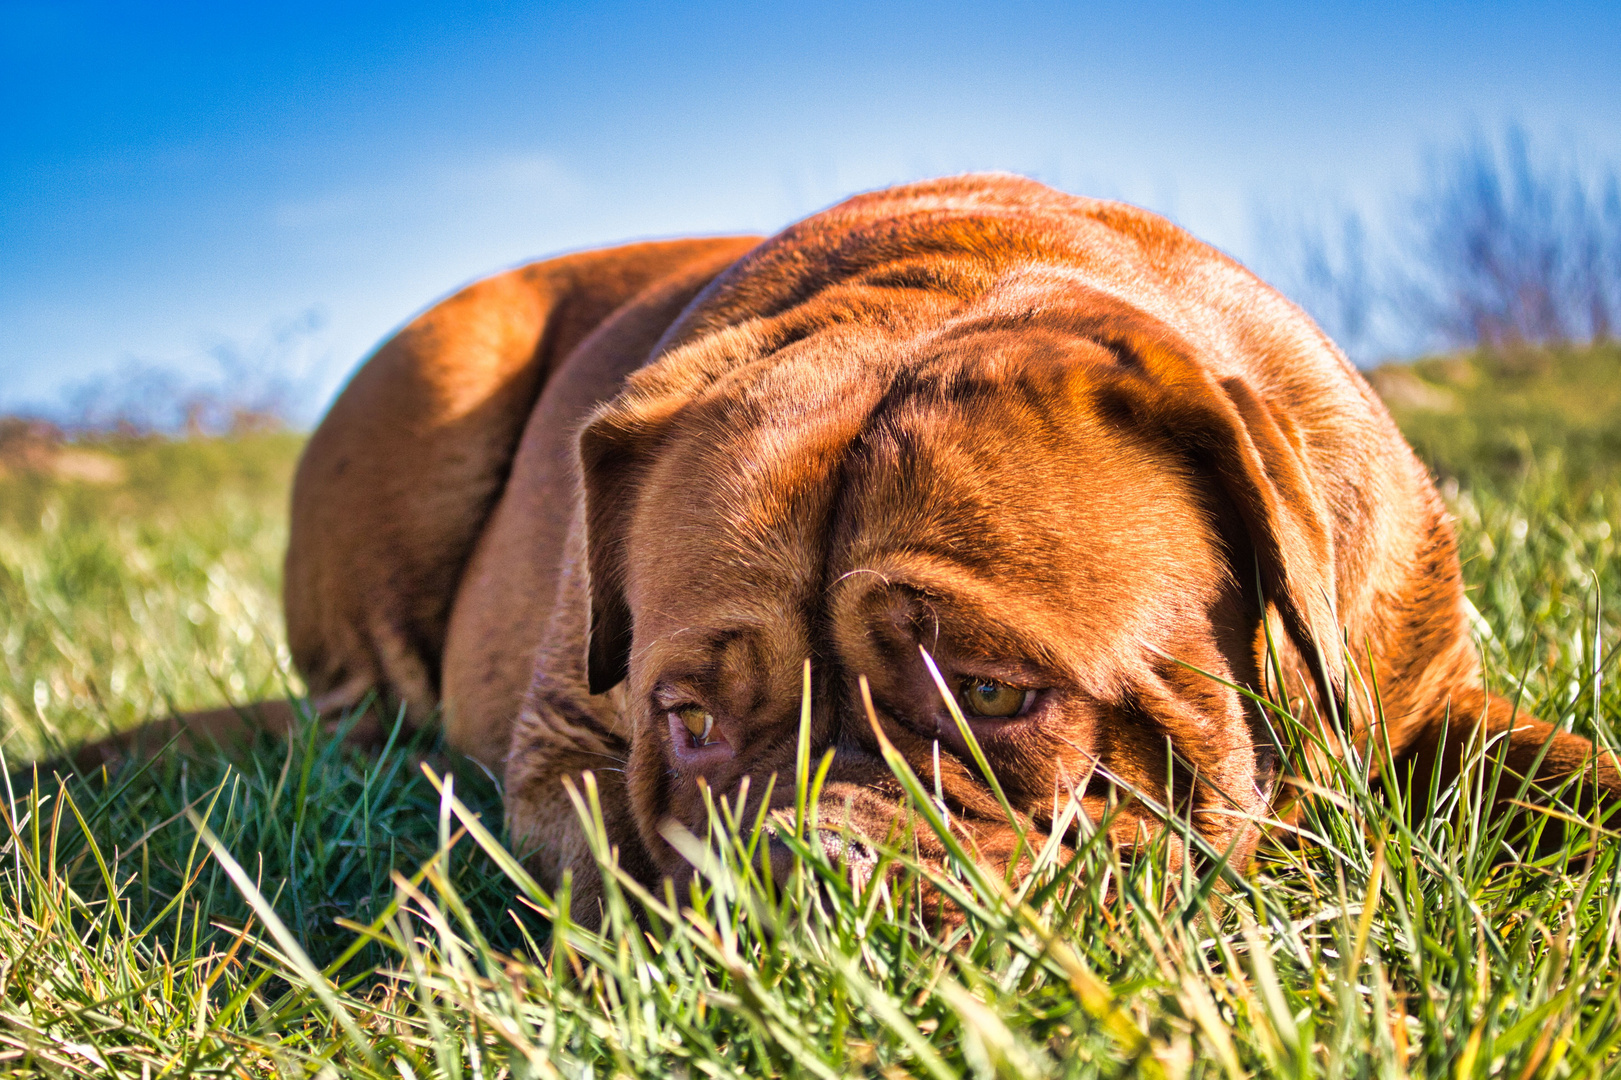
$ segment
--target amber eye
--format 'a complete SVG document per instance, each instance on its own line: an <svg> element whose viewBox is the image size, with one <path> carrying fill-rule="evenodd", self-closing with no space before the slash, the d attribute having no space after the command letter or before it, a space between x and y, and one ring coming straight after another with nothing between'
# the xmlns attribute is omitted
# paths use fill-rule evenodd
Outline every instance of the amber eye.
<svg viewBox="0 0 1621 1080"><path fill-rule="evenodd" d="M693 745L698 746L708 745L711 741L710 737L714 726L714 717L702 707L697 705L687 705L674 710L677 717L692 737Z"/></svg>
<svg viewBox="0 0 1621 1080"><path fill-rule="evenodd" d="M973 716L991 718L1007 718L1015 716L1022 712L1033 693L998 681L976 678L965 683L959 692L966 712Z"/></svg>

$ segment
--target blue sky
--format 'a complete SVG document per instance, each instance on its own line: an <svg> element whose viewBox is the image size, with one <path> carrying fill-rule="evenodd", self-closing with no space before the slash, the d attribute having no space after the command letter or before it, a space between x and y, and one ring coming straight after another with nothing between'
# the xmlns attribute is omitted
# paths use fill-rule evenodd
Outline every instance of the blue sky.
<svg viewBox="0 0 1621 1080"><path fill-rule="evenodd" d="M70 387L136 362L205 373L213 347L303 370L312 402L323 400L368 349L414 311L472 278L543 254L638 237L773 229L855 191L928 175L992 168L1017 170L1077 192L1124 198L1169 214L1213 243L1264 264L1254 222L1318 205L1382 206L1415 183L1429 154L1514 122L1540 145L1598 162L1621 161L1621 3L1433 5L1179 4L358 4L83 4L0 0L0 408L56 403ZM313 310L319 325L292 352L271 342Z"/></svg>

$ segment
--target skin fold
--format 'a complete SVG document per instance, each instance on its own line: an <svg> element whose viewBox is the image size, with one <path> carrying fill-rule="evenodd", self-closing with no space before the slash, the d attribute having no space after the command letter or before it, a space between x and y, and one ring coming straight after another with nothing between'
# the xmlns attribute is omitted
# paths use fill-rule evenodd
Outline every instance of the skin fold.
<svg viewBox="0 0 1621 1080"><path fill-rule="evenodd" d="M1366 383L1306 315L1236 263L1154 215L1122 204L1072 197L1015 176L978 174L860 195L773 236L641 244L549 260L475 284L418 318L363 365L312 439L297 474L286 582L287 627L295 661L323 708L336 710L375 690L420 721L441 715L449 745L503 773L514 840L547 885L572 871L577 910L589 908L596 875L564 784L591 770L622 865L649 881L690 872L662 835L667 820L703 835L703 786L728 797L793 775L804 661L812 662L812 761L834 749L822 815L878 842L907 823L858 690L864 675L881 730L921 777L938 776L954 823L992 864L1012 857L1013 832L945 709L922 652L964 702L976 693L1010 715L969 716L989 763L1026 826L1041 834L1071 794L1096 818L1126 790L1145 794L1112 820L1120 844L1158 832L1157 799L1243 864L1302 763L1279 762L1260 711L1221 681L1262 688L1267 629L1282 648L1286 694L1318 703L1350 690L1353 740L1387 739L1399 767L1455 769L1466 742L1490 735L1511 769L1554 777L1589 767L1606 793L1619 789L1613 762L1484 692L1470 639L1453 532L1433 484ZM1383 732L1362 696L1371 676L1382 690Z"/></svg>

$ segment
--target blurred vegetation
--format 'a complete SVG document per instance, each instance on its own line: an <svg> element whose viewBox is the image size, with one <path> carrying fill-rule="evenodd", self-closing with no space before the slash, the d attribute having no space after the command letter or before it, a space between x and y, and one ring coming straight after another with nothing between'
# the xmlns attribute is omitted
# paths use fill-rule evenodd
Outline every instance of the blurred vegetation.
<svg viewBox="0 0 1621 1080"><path fill-rule="evenodd" d="M1358 363L1425 350L1492 350L1511 361L1540 346L1612 342L1621 328L1621 167L1545 145L1534 147L1526 131L1510 124L1491 139L1481 132L1430 157L1419 185L1391 201L1383 211L1313 202L1292 223L1267 215L1261 222L1270 250L1268 272Z"/></svg>
<svg viewBox="0 0 1621 1080"><path fill-rule="evenodd" d="M219 438L105 437L66 441L49 426L14 422L0 428L0 714L11 759L34 757L56 740L71 744L178 709L259 699L298 689L282 639L280 608L281 557L286 545L288 491L302 436L279 431Z"/></svg>
<svg viewBox="0 0 1621 1080"><path fill-rule="evenodd" d="M1588 346L1527 346L1425 358L1409 364L1388 364L1368 374L1412 445L1440 479L1511 487L1534 470L1560 474L1573 490L1588 490L1621 474L1621 345L1611 343Z"/></svg>

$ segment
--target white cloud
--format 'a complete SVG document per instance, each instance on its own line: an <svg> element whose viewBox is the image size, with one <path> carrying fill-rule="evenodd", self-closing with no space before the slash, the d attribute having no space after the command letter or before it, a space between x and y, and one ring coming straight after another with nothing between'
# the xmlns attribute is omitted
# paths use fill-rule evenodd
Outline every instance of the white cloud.
<svg viewBox="0 0 1621 1080"><path fill-rule="evenodd" d="M477 160L435 164L360 187L342 188L277 203L271 211L277 227L293 231L344 224L359 225L382 217L396 221L402 214L409 217L431 209L458 210L493 199L544 198L552 207L574 199L583 192L583 184L553 157L536 153L501 153Z"/></svg>

